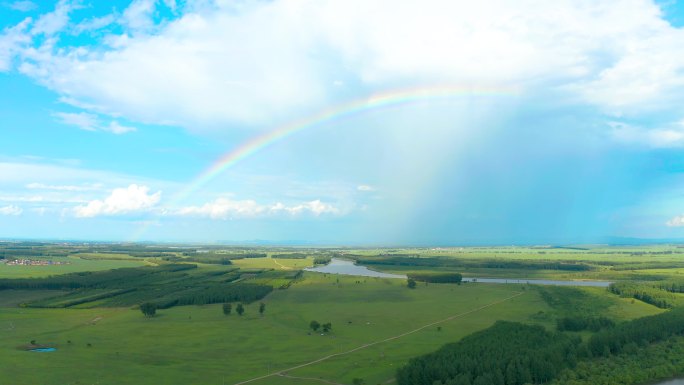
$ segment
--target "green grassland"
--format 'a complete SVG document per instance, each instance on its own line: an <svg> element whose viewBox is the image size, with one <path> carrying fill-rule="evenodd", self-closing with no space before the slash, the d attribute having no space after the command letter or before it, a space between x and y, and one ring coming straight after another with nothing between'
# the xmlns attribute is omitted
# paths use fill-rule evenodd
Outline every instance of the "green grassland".
<svg viewBox="0 0 684 385"><path fill-rule="evenodd" d="M381 383L391 379L396 369L411 357L435 350L446 341L453 341L502 319L553 325L553 318L536 316L540 311L553 314L555 310L545 302L534 288L520 285L448 284L421 285L415 290L407 289L402 280L348 277L307 273L304 279L286 290L275 291L264 300L268 309L263 317L258 315L256 304L248 305L245 316L223 316L219 305L183 306L160 311L156 318L146 319L138 311L127 308L51 309L4 308L0 314L0 372L18 384L72 384L85 383L188 384L233 383L284 369L404 333L453 316L459 317L426 328L409 335L290 372L291 376L318 377L349 384L355 378L363 378L368 383ZM600 311L608 311L623 319L649 314L660 310L639 302L633 304L601 290L586 290L588 298L593 298ZM307 331L308 324L312 319L333 323L333 332L324 336ZM55 353L33 353L19 349L31 340L59 348ZM255 382L262 384L291 383L291 379L275 376Z"/></svg>
<svg viewBox="0 0 684 385"><path fill-rule="evenodd" d="M413 357L435 351L445 343L453 342L502 320L544 325L548 329L555 330L557 319L578 314L609 318L617 323L666 311L634 298L622 297L600 288L541 287L516 284L418 284L416 289L407 289L405 280L333 275L298 271L313 265L315 257L382 258L399 255L419 260L417 266L367 265L373 269L396 272L455 271L467 276L525 278L640 280L639 285L650 285L662 281L676 281L684 271L684 256L676 246L608 248L604 246L556 248L350 249L227 248L202 246L200 251L166 246L90 245L73 248L43 244L26 246L19 244L6 248L6 253L41 254L35 257L74 261L69 265L37 266L0 266L0 278L46 277L59 274L89 271L96 273L54 279L71 284L70 289L46 290L38 285L32 290L0 290L0 383L22 384L233 384L254 379L250 384L316 384L322 381L351 385L356 378L367 384L392 384L396 370ZM274 288L265 298L250 296L243 317L236 314L223 315L221 303L182 306L170 300L230 289L243 284ZM146 319L136 306L145 301L173 304L157 311L157 316ZM586 265L581 272L540 268L557 263ZM310 332L309 322L332 323L332 333ZM27 352L29 342L58 348L54 353ZM477 266L494 261L514 261L519 264L493 268ZM421 261L446 260L448 267L420 266ZM267 306L263 316L257 311L261 301ZM584 331L575 333L585 339L591 334ZM106 271L123 267L138 269Z"/></svg>
<svg viewBox="0 0 684 385"><path fill-rule="evenodd" d="M43 277L71 273L89 271L99 271L127 267L134 267L143 266L147 264L143 259L111 259L83 259L76 256L70 256L68 257L49 257L31 258L36 260L43 259L65 262L69 264L37 266L14 266L0 263L0 278L24 278Z"/></svg>

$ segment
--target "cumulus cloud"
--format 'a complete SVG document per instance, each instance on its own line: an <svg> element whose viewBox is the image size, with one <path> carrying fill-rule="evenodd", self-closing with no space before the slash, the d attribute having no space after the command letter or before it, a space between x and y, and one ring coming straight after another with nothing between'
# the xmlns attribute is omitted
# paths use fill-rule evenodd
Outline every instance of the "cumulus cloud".
<svg viewBox="0 0 684 385"><path fill-rule="evenodd" d="M282 203L277 203L269 205L260 204L253 200L234 200L226 198L220 198L200 206L192 206L181 208L174 213L175 215L204 217L215 219L252 218L256 217L283 214L295 216L305 214L310 214L315 216L319 216L325 214L341 214L342 210L330 204L324 203L319 200L315 200L293 205L286 205Z"/></svg>
<svg viewBox="0 0 684 385"><path fill-rule="evenodd" d="M93 200L84 205L78 206L74 208L74 212L75 216L83 218L99 216L106 216L127 214L145 212L157 205L161 197L161 191L150 193L149 187L132 184L126 188L120 188L114 189L110 195L103 200Z"/></svg>
<svg viewBox="0 0 684 385"><path fill-rule="evenodd" d="M666 223L667 226L672 227L680 227L684 226L684 215L679 215L672 218L668 221Z"/></svg>
<svg viewBox="0 0 684 385"><path fill-rule="evenodd" d="M458 2L443 0L417 1L304 1L284 0L269 2L202 2L184 6L175 18L152 25L156 7L165 6L177 11L173 1L136 0L115 19L126 30L119 35L105 34L105 46L55 46L36 38L35 43L17 42L24 50L12 49L21 60L20 70L58 93L67 101L90 110L136 121L182 125L199 131L227 123L262 124L282 119L341 98L340 88L330 84L358 84L358 90L432 84L516 85L528 91L540 88L565 90L582 102L597 106L612 114L627 114L650 109L677 108L684 92L684 32L663 20L661 9L654 2L625 0L619 1L579 2L574 0ZM76 6L64 0L50 13L18 29L31 35L54 34L68 27L69 14ZM14 42L21 33L6 31L2 37Z"/></svg>
<svg viewBox="0 0 684 385"><path fill-rule="evenodd" d="M84 112L74 113L58 112L53 114L57 118L60 123L77 127L77 128L88 131L104 131L119 135L131 132L138 131L135 127L123 126L116 121L112 121L107 125L102 124L97 115Z"/></svg>
<svg viewBox="0 0 684 385"><path fill-rule="evenodd" d="M616 141L628 144L633 144L641 146L647 146L653 148L667 148L684 147L684 122L679 122L668 127L664 128L646 128L619 122L610 122L609 125L612 129L611 134Z"/></svg>
<svg viewBox="0 0 684 385"><path fill-rule="evenodd" d="M6 206L0 207L0 215L15 216L21 215L23 213L23 209L17 206L13 205L8 205Z"/></svg>

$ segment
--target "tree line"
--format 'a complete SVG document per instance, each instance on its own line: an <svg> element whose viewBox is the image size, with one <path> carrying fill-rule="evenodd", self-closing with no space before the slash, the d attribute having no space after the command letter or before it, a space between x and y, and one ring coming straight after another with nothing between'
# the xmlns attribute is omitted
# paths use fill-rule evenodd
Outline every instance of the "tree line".
<svg viewBox="0 0 684 385"><path fill-rule="evenodd" d="M517 269L542 270L581 271L593 270L594 266L579 262L575 262L527 260L474 260L450 258L395 256L365 257L356 257L356 263L364 265L390 265L411 266L434 267L467 268Z"/></svg>
<svg viewBox="0 0 684 385"><path fill-rule="evenodd" d="M455 283L460 284L462 281L462 275L459 273L410 273L406 275L410 279L421 282L438 283Z"/></svg>

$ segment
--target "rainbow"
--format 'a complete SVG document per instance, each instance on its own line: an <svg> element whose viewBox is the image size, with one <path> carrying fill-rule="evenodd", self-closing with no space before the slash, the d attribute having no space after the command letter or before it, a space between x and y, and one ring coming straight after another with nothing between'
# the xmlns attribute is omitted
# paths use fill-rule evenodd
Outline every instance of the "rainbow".
<svg viewBox="0 0 684 385"><path fill-rule="evenodd" d="M518 94L516 88L496 88L452 86L435 86L389 91L358 99L324 109L314 114L277 127L245 142L218 158L215 162L195 177L185 188L170 199L168 206L173 209L194 193L213 180L228 169L260 151L301 131L360 114L364 112L427 101L447 100L467 96L514 96ZM137 241L149 229L149 224L143 224L130 240Z"/></svg>
<svg viewBox="0 0 684 385"><path fill-rule="evenodd" d="M374 95L370 97L355 100L326 109L307 117L288 123L266 132L247 141L218 158L214 163L203 171L179 193L171 200L175 205L184 200L228 169L258 152L301 131L359 114L367 111L431 100L450 99L455 97L472 96L511 96L516 94L515 89L497 88L439 86L441 87L428 87L404 90L396 90Z"/></svg>

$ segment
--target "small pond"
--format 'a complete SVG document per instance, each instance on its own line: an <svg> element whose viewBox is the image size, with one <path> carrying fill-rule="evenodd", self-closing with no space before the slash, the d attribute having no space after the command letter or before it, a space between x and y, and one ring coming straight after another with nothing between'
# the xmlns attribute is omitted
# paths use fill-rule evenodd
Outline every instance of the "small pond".
<svg viewBox="0 0 684 385"><path fill-rule="evenodd" d="M52 347L44 347L42 348L37 348L31 349L28 351L35 352L53 352L57 350L56 348Z"/></svg>
<svg viewBox="0 0 684 385"><path fill-rule="evenodd" d="M387 278L406 279L406 275L385 273L371 270L364 266L360 265L356 265L353 261L340 259L333 257L328 265L304 269L307 271L332 274L351 275L358 276ZM532 284L548 285L571 286L604 287L609 286L611 282L605 281L573 281L534 279L479 278L463 278L463 282L499 283L506 284L523 284L527 283Z"/></svg>

